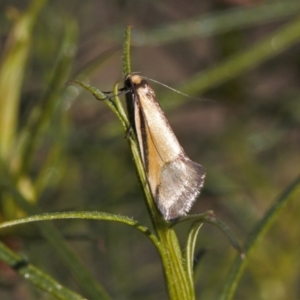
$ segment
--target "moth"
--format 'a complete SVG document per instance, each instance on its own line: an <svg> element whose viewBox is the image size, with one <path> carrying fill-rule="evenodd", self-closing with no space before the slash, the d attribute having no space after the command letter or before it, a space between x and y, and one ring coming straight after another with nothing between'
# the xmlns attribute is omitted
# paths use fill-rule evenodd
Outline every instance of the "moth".
<svg viewBox="0 0 300 300"><path fill-rule="evenodd" d="M200 192L204 184L205 172L203 167L189 159L180 145L167 120L156 98L155 93L146 80L140 76L135 74L130 74L125 77L126 102L130 124L137 137L140 152L144 166L147 178L153 197L160 212L166 220L175 219L188 213Z"/></svg>

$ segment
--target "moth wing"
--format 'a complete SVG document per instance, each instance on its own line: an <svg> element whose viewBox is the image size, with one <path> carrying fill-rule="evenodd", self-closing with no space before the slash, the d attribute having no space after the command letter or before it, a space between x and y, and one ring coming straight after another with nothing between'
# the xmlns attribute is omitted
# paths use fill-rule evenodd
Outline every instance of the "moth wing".
<svg viewBox="0 0 300 300"><path fill-rule="evenodd" d="M203 186L205 174L203 167L185 157L180 157L164 165L161 171L160 184L157 189L156 194L156 202L165 219L173 219L184 215L189 211L200 192L201 187Z"/></svg>

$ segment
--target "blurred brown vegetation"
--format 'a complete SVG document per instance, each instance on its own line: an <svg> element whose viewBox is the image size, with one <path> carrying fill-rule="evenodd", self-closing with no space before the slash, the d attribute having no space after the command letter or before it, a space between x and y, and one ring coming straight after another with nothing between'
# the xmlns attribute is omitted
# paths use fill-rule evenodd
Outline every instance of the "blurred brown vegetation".
<svg viewBox="0 0 300 300"><path fill-rule="evenodd" d="M32 28L32 35L27 57L22 66L24 79L16 78L16 86L12 85L8 91L20 90L13 135L19 136L36 106L41 108L50 90L57 89L50 116L44 118L43 133L31 153L30 163L25 162L26 174L38 195L36 201L43 212L74 210L96 210L130 216L149 226L149 222L131 157L121 127L107 107L87 93L72 85L66 87L63 83L76 78L89 82L101 90L110 91L115 82L122 79L121 47L123 33L127 25L133 25L132 70L205 100L193 100L165 90L163 86L152 84L178 138L190 158L202 164L207 172L205 188L191 212L198 213L211 210L235 232L243 243L251 230L281 193L300 174L300 43L295 41L278 53L276 43L281 41L273 40L274 53L235 74L231 69L225 70L229 77L200 87L195 82L192 89L185 88L199 75L204 76L213 67L215 68L249 50L256 44L299 18L300 5L289 13L278 15L245 25L232 18L232 29L214 31L219 15L235 9L245 14L245 20L252 18L251 9L269 4L268 10L279 1L131 1L48 1L42 8ZM54 222L95 277L107 290L113 299L166 299L166 295L159 258L153 246L137 232L120 224L91 221L66 220ZM299 259L300 237L299 224L300 210L299 197L286 206L251 256L235 299L299 299L300 264ZM205 252L198 264L195 280L198 295L203 299L217 299L236 254L224 236L215 228L205 225L200 232L197 248ZM30 262L52 275L56 280L73 289L82 292L60 260L31 224L2 233L3 240L14 237L15 248L26 256ZM3 268L0 277L0 299L49 299L23 280ZM30 1L2 0L0 4L0 26L2 59L6 54L9 33L14 23L29 5ZM68 50L72 59L60 72L64 74L57 85L50 84L54 66L59 59L59 52L67 26L73 22L77 23L79 38ZM8 168L14 170L16 138L3 157L9 163ZM7 199L3 195L1 205L5 207L0 219L4 220L21 215L2 203ZM205 23L196 21L204 16L216 17L202 35L196 31ZM178 235L184 239L186 228L182 226L178 228ZM169 24L177 25L172 35ZM280 1L286 3L297 5L297 1ZM261 10L262 16L268 12Z"/></svg>

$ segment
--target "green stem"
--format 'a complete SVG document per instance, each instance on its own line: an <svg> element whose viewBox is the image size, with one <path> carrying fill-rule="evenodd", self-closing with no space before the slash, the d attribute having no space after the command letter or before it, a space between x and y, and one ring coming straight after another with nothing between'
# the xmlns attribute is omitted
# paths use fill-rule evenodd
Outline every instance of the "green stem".
<svg viewBox="0 0 300 300"><path fill-rule="evenodd" d="M124 79L127 74L131 73L130 54L130 48L131 34L131 30L132 26L128 26L126 29L125 34L123 48L123 77Z"/></svg>
<svg viewBox="0 0 300 300"><path fill-rule="evenodd" d="M188 276L188 274L185 268L181 249L175 231L171 228L164 229L160 227L159 234L159 238L161 242L163 250L162 263L163 261L164 272L168 288L169 296L172 300L179 299L177 300L186 299L190 300L195 299L194 287L193 283Z"/></svg>

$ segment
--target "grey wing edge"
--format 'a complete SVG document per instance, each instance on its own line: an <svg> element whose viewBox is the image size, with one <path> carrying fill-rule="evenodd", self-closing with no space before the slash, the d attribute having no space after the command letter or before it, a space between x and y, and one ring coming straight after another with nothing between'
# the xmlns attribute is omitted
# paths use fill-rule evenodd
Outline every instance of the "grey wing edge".
<svg viewBox="0 0 300 300"><path fill-rule="evenodd" d="M196 163L185 157L181 157L166 164L163 168L161 174L161 183L158 188L155 197L159 209L166 220L174 219L186 215L189 211L200 193L201 188L203 187L205 175L205 170L201 165Z"/></svg>

